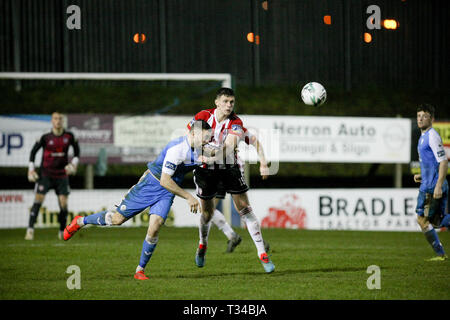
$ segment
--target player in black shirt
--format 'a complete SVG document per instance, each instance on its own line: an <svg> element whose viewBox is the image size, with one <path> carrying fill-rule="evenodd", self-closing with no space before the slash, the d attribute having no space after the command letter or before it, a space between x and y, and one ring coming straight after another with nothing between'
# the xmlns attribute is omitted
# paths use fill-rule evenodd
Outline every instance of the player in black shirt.
<svg viewBox="0 0 450 320"><path fill-rule="evenodd" d="M65 226L68 213L67 206L67 202L70 189L68 175L75 175L79 159L79 145L72 133L64 130L63 125L63 115L58 112L54 112L51 119L52 125L52 130L44 135L36 142L31 151L28 173L28 180L35 183L35 199L30 213L29 224L26 234L25 240L34 240L34 226L41 206L49 189L54 189L57 196L60 209L59 218L60 227L58 236L61 240ZM40 148L43 148L43 152L39 176L35 169L34 164L36 154ZM68 150L71 145L73 148L74 156L71 162L68 161Z"/></svg>

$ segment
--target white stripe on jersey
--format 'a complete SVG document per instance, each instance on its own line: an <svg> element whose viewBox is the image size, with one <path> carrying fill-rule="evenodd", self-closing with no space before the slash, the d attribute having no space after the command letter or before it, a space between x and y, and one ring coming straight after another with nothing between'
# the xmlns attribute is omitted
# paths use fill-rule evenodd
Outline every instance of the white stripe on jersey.
<svg viewBox="0 0 450 320"><path fill-rule="evenodd" d="M222 147L228 135L228 129L224 129L229 126L230 120L231 119L227 118L221 122L218 121L216 114L217 109L215 109L208 119L207 122L211 127L213 131L212 141L208 143L212 148L217 149ZM235 151L234 158L234 163L238 162L237 161L237 155ZM215 165L209 165L208 168L213 169ZM225 168L225 166L221 164L218 168ZM233 160L230 159L225 162L229 162L233 163Z"/></svg>
<svg viewBox="0 0 450 320"><path fill-rule="evenodd" d="M217 119L216 112L217 109L215 109L213 114L210 114L210 116L207 121L207 122L211 127L213 131L213 136L212 134L213 139L209 144L217 148L222 146L226 138L226 136L228 132L224 132L224 130L229 124L230 120L231 119L227 118L221 122L220 123Z"/></svg>
<svg viewBox="0 0 450 320"><path fill-rule="evenodd" d="M444 147L443 146L442 140L440 136L434 128L431 128L430 132L429 133L429 145L432 151L437 162L441 162L447 159L447 158Z"/></svg>

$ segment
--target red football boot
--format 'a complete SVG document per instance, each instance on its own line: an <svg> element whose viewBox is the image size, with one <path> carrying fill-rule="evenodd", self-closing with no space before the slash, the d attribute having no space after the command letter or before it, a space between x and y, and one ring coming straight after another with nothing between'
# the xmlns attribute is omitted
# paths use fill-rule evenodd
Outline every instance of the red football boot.
<svg viewBox="0 0 450 320"><path fill-rule="evenodd" d="M81 227L78 225L77 220L80 218L82 218L82 216L76 216L72 221L64 230L64 240L66 241L70 239Z"/></svg>
<svg viewBox="0 0 450 320"><path fill-rule="evenodd" d="M135 279L140 280L147 280L150 278L148 277L143 273L145 272L141 270L141 271L136 272L134 276Z"/></svg>

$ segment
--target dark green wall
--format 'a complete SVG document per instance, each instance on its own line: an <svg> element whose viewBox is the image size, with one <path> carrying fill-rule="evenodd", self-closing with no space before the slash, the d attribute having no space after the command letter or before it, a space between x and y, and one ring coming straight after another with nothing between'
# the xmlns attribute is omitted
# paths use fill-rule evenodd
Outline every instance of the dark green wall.
<svg viewBox="0 0 450 320"><path fill-rule="evenodd" d="M233 74L239 84L287 84L312 81L322 82L326 86L357 87L369 84L399 87L423 87L441 89L448 88L450 67L446 1L442 0L425 1L421 0L378 0L382 18L395 18L401 23L398 31L372 30L373 40L369 45L362 41L362 34L367 31L366 22L368 15L365 9L375 2L370 0L286 0L268 1L268 10L263 9L261 0L42 0L38 1L20 0L0 0L0 71L67 72L224 72ZM73 3L81 7L81 30L67 30L66 25L66 8ZM260 43L257 47L246 40L246 34L253 31L260 35ZM143 45L132 42L133 33L145 33L148 39ZM323 15L331 15L333 23L329 26L323 23Z"/></svg>

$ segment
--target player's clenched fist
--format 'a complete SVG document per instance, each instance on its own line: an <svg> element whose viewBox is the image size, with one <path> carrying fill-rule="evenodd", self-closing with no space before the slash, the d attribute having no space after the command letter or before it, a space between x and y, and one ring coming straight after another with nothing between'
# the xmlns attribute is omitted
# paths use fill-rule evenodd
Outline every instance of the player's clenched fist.
<svg viewBox="0 0 450 320"><path fill-rule="evenodd" d="M421 175L420 174L416 174L415 176L414 174L414 182L419 183L421 182Z"/></svg>
<svg viewBox="0 0 450 320"><path fill-rule="evenodd" d="M67 175L75 175L77 170L77 168L74 164L70 163L65 166L65 171Z"/></svg>
<svg viewBox="0 0 450 320"><path fill-rule="evenodd" d="M35 170L29 170L28 173L28 181L31 182L36 182L39 178L39 177Z"/></svg>
<svg viewBox="0 0 450 320"><path fill-rule="evenodd" d="M268 177L270 173L269 167L265 164L261 163L260 166L260 175L261 175L263 180L266 180Z"/></svg>

